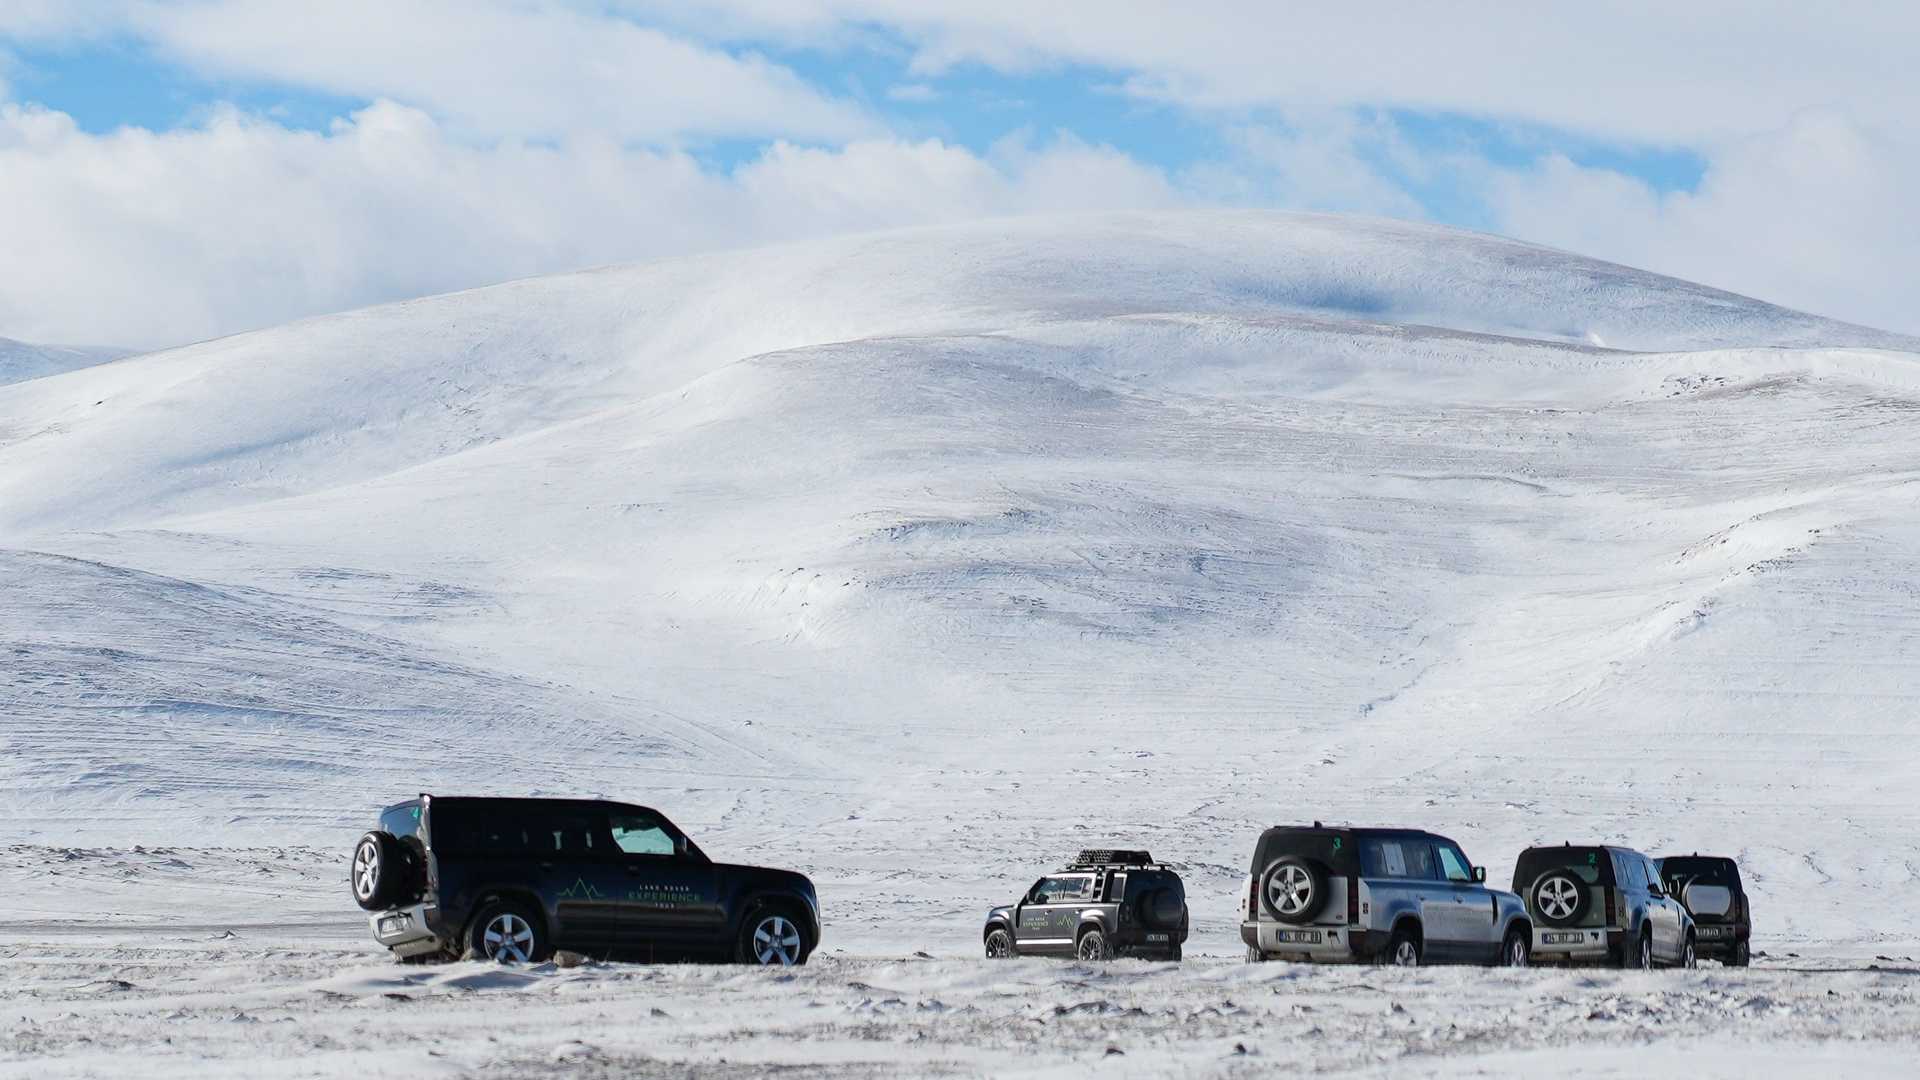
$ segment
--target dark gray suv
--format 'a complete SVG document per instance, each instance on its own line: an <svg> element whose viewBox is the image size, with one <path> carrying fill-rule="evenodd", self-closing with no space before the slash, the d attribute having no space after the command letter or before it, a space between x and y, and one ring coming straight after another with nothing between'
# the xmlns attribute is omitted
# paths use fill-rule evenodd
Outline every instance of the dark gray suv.
<svg viewBox="0 0 1920 1080"><path fill-rule="evenodd" d="M1183 882L1175 871L1154 861L1146 851L1084 850L1066 869L1039 879L1016 904L991 909L982 935L987 958L1027 955L1074 956L1084 960L1103 960L1121 956L1180 960L1189 929Z"/></svg>

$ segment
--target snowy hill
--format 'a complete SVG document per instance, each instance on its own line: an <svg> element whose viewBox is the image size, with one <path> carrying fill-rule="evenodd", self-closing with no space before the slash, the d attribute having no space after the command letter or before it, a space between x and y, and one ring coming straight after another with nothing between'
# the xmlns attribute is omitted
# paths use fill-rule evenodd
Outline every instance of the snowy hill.
<svg viewBox="0 0 1920 1080"><path fill-rule="evenodd" d="M377 803L422 789L602 793L651 800L695 828L709 849L812 868L850 945L926 939L970 950L977 905L1092 840L1137 842L1191 865L1197 926L1229 943L1233 893L1257 826L1313 818L1422 825L1455 834L1501 880L1527 842L1586 838L1740 854L1756 884L1763 935L1855 954L1920 938L1920 915L1860 904L1862 890L1914 886L1911 823L1920 805L1919 515L1920 342L1572 255L1460 231L1338 217L1206 212L990 222L589 271L333 316L0 388L1 801L15 841L344 845ZM938 871L902 874L929 847L954 853Z"/></svg>
<svg viewBox="0 0 1920 1080"><path fill-rule="evenodd" d="M61 373L106 362L129 354L128 350L96 347L33 345L0 337L0 386Z"/></svg>

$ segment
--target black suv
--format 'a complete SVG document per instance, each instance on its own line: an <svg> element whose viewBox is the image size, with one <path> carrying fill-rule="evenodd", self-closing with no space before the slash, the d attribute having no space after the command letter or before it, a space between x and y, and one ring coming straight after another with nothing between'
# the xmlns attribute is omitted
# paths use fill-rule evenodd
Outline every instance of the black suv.
<svg viewBox="0 0 1920 1080"><path fill-rule="evenodd" d="M503 961L541 961L559 948L597 957L632 959L715 959L767 965L802 965L820 940L819 908L813 883L796 872L715 863L664 816L646 807L595 800L423 796L388 807L355 847L350 876L352 891L380 943L406 959L472 957Z"/></svg>
<svg viewBox="0 0 1920 1080"><path fill-rule="evenodd" d="M1085 960L1103 960L1126 955L1179 961L1189 930L1183 882L1175 871L1155 862L1146 851L1086 850L1061 872L1042 877L1015 905L994 908L988 913L983 938L987 958L1033 955L1075 956Z"/></svg>
<svg viewBox="0 0 1920 1080"><path fill-rule="evenodd" d="M1669 894L1679 898L1693 916L1699 955L1721 961L1729 966L1746 967L1750 962L1751 912L1737 864L1732 858L1695 855L1657 858L1655 864Z"/></svg>

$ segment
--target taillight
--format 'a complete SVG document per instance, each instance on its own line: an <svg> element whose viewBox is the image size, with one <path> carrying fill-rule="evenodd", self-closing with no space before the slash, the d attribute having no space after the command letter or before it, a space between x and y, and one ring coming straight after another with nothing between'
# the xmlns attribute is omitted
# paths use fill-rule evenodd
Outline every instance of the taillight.
<svg viewBox="0 0 1920 1080"><path fill-rule="evenodd" d="M1358 924L1360 903L1359 896L1359 880L1357 875L1350 875L1347 879L1347 920L1350 925Z"/></svg>
<svg viewBox="0 0 1920 1080"><path fill-rule="evenodd" d="M1610 927L1616 925L1617 914L1615 892L1612 888L1603 889L1605 896L1605 924Z"/></svg>
<svg viewBox="0 0 1920 1080"><path fill-rule="evenodd" d="M1250 875L1247 897L1247 917L1249 921L1258 920L1258 896L1259 882L1257 877Z"/></svg>

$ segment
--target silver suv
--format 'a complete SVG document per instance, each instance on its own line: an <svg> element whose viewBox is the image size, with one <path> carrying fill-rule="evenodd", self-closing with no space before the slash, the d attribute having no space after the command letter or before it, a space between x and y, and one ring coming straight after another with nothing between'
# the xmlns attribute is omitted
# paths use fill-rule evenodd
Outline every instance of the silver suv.
<svg viewBox="0 0 1920 1080"><path fill-rule="evenodd" d="M1458 844L1444 837L1416 830L1324 827L1316 821L1312 827L1274 827L1261 834L1242 893L1241 932L1249 961L1280 959L1323 962L1373 962L1409 966L1433 963L1528 965L1535 935L1519 896L1486 886L1484 868L1472 865Z"/></svg>
<svg viewBox="0 0 1920 1080"><path fill-rule="evenodd" d="M1696 957L1696 928L1686 907L1664 891L1660 872L1649 858L1629 848L1602 845L1582 846L1561 845L1528 848L1517 859L1513 882L1536 926L1533 955L1539 962L1597 962L1642 969L1660 965L1693 968Z"/></svg>

